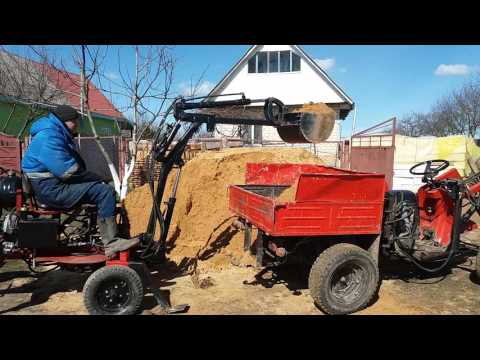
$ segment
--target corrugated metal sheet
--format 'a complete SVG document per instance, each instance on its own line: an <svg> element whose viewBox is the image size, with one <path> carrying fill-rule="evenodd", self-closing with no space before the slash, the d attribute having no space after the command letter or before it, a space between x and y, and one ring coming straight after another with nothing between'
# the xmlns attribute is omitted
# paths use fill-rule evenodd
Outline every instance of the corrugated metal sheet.
<svg viewBox="0 0 480 360"><path fill-rule="evenodd" d="M12 169L16 171L20 171L21 151L21 145L19 140L14 137L9 136L5 134L0 133L0 167L8 169Z"/></svg>
<svg viewBox="0 0 480 360"><path fill-rule="evenodd" d="M31 106L15 102L6 98L0 98L0 132L17 137L21 135L28 136L30 128L35 119L43 115L47 114L47 111L39 109L34 114L30 113L30 107ZM114 121L99 117L92 116L99 136L114 136L119 135L119 130ZM93 134L88 121L81 121L79 129L81 136L92 136ZM23 134L19 133L24 129Z"/></svg>

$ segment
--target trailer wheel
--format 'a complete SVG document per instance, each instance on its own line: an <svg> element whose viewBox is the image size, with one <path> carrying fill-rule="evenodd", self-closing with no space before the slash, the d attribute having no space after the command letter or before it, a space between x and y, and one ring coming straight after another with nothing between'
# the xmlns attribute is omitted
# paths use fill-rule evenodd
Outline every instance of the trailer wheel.
<svg viewBox="0 0 480 360"><path fill-rule="evenodd" d="M309 287L312 298L318 307L324 312L328 314L349 314L360 310L366 307L370 302L378 289L379 281L379 272L378 267L372 256L368 252L357 246L349 244L336 244L320 254L312 266L309 277Z"/></svg>
<svg viewBox="0 0 480 360"><path fill-rule="evenodd" d="M130 268L125 266L105 266L94 272L87 280L83 289L84 295L84 303L89 314L94 315L131 315L136 314L139 310L143 300L144 291L141 279L137 272Z"/></svg>

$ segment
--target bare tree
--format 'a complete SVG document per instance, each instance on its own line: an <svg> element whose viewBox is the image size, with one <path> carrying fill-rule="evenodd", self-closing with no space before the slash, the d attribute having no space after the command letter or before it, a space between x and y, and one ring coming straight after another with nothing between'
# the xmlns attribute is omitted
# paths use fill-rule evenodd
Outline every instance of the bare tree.
<svg viewBox="0 0 480 360"><path fill-rule="evenodd" d="M131 113L133 129L131 147L129 145L130 159L126 166L125 174L121 182L116 183L116 189L122 201L128 192L128 181L133 171L137 157L138 145L144 136L154 128L162 127L167 119L170 111L166 107L167 101L173 100L171 92L175 62L171 52L171 48L167 46L133 46L135 61L133 69L129 69L118 53L118 69L120 80L116 81L99 72L96 73L98 82L103 91L127 101L127 105L122 108L123 111ZM108 86L107 83L114 84L115 90Z"/></svg>
<svg viewBox="0 0 480 360"><path fill-rule="evenodd" d="M402 119L401 118L397 127L397 132L398 134L412 137L416 137L421 135L419 126L418 125L418 114L412 112L411 114L405 115Z"/></svg>
<svg viewBox="0 0 480 360"><path fill-rule="evenodd" d="M106 161L114 182L114 186L117 193L121 194L121 183L119 174L109 154L101 142L91 113L89 94L92 79L101 72L101 65L107 54L106 48L102 53L101 47L92 48L85 45L81 45L80 49L73 47L73 58L74 62L79 69L80 75L79 81L69 75L70 73L64 70L62 73L69 77L70 81L80 89L80 112L83 117L86 116L97 144ZM65 67L62 62L63 69Z"/></svg>
<svg viewBox="0 0 480 360"><path fill-rule="evenodd" d="M440 99L432 108L430 112L424 113L412 113L406 116L399 122L398 133L409 136L420 136L424 135L439 136L439 137L459 134L474 137L478 135L480 128L480 76L467 81L459 90L454 90Z"/></svg>
<svg viewBox="0 0 480 360"><path fill-rule="evenodd" d="M0 47L0 95L9 96L19 99L45 103L49 104L62 102L63 98L63 91L56 88L51 82L49 77L49 73L55 65L56 59L50 55L45 47L37 47L32 46L25 48L29 58L24 58L13 54L7 51L4 47Z"/></svg>
<svg viewBox="0 0 480 360"><path fill-rule="evenodd" d="M30 121L41 113L41 106L51 106L54 104L62 104L66 103L63 91L55 87L52 82L50 77L52 69L55 67L56 59L49 53L45 47L37 46L28 46L24 48L28 57L22 57L7 51L4 47L0 47L0 95L12 98L16 101L29 106L29 111L26 116L23 126L17 136L22 137L24 132ZM5 131L9 121L16 109L16 103L14 103L9 117L0 131Z"/></svg>
<svg viewBox="0 0 480 360"><path fill-rule="evenodd" d="M452 95L452 99L454 110L454 119L457 126L457 131L469 136L474 137L478 134L478 130L480 127L480 76L475 79L468 82L461 87L458 91L454 91Z"/></svg>

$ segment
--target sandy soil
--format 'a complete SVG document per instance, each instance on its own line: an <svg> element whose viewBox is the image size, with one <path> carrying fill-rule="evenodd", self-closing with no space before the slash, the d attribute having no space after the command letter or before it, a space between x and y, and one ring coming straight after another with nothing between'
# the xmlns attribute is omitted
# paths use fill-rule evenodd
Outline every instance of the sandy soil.
<svg viewBox="0 0 480 360"><path fill-rule="evenodd" d="M264 273L252 267L239 267L233 266L220 272L203 272L195 282L191 276L176 276L164 273L154 275L155 285L160 286L164 295L170 298L173 304L189 303L190 308L187 314L251 314L277 314L322 315L321 311L315 307L310 297L306 279L308 270L293 265ZM378 296L368 308L358 313L358 315L439 314L480 314L480 281L476 280L472 274L474 265L472 257L445 274L430 278L424 278L403 264L391 264L383 272L383 279ZM86 277L80 274L69 273L64 271L54 271L38 278L32 277L22 263L12 262L0 270L0 314L86 314L83 304L81 290ZM161 313L151 294L146 294L143 305L143 314L156 315Z"/></svg>

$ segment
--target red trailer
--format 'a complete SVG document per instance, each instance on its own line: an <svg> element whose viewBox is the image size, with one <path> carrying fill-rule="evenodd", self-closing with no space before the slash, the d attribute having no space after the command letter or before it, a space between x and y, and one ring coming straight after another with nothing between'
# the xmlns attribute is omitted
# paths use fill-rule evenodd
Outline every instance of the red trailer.
<svg viewBox="0 0 480 360"><path fill-rule="evenodd" d="M480 209L480 178L478 173L462 179L454 169L437 176L450 165L444 160L433 160L415 165L411 170L412 174L423 175L424 185L417 192L389 190L383 174L361 172L316 165L294 164L247 164L245 185L233 185L229 187L229 208L241 220L235 223L245 231L245 251L251 250L252 227L257 228L258 234L255 245L258 267L282 265L291 259L305 261L312 264L308 281L311 295L318 306L328 314L343 314L355 312L367 306L377 292L380 283L378 263L380 254L387 256L395 255L410 261L423 271L432 272L440 271L450 264L453 257L467 250L460 241L460 233L473 229L476 225L468 219ZM296 187L295 196L283 202L281 194L292 186ZM465 200L470 203L470 209L462 214Z"/></svg>
<svg viewBox="0 0 480 360"><path fill-rule="evenodd" d="M380 235L385 192L386 188L385 175L344 170L325 166L286 164L247 164L246 185L231 186L229 194L230 210L253 224L267 235L276 236L298 236L367 235ZM295 198L293 202L280 202L276 199L285 190L298 182Z"/></svg>

